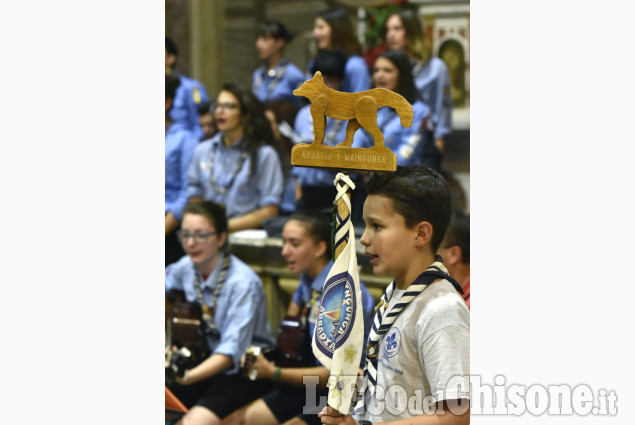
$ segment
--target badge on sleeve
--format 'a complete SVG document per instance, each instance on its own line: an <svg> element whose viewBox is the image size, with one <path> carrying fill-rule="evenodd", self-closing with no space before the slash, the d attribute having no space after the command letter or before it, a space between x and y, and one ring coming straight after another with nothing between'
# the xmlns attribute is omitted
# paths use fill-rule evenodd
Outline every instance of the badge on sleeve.
<svg viewBox="0 0 635 425"><path fill-rule="evenodd" d="M193 99L196 104L200 103L201 102L201 98L199 90L200 89L196 86L194 86L193 89Z"/></svg>

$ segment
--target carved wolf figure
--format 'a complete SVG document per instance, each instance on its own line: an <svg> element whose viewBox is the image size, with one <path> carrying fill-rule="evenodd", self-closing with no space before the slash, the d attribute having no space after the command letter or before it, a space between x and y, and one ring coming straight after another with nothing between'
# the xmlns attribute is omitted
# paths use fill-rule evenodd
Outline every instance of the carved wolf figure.
<svg viewBox="0 0 635 425"><path fill-rule="evenodd" d="M311 103L310 111L314 122L314 144L322 144L323 142L327 116L341 120L348 120L345 139L341 145L351 147L353 140L354 133L361 127L373 135L375 147L384 147L384 138L377 124L377 109L384 106L389 106L395 109L399 115L401 124L405 127L410 127L413 119L413 112L412 107L401 95L383 88L377 88L355 93L340 92L325 86L321 72L317 71L312 79L306 81L298 88L293 91L294 95L307 97Z"/></svg>

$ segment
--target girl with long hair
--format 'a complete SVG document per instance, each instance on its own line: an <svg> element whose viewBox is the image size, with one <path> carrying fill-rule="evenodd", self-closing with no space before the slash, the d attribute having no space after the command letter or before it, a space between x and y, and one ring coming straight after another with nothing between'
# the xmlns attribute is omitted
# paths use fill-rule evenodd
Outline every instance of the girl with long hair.
<svg viewBox="0 0 635 425"><path fill-rule="evenodd" d="M245 424L272 425L316 425L321 423L317 416L321 397L326 398L328 392L326 385L330 372L320 364L314 356L310 355L310 365L303 367L287 367L268 360L260 353L252 366L257 372L255 383L274 382L274 390L261 398L230 415L223 425ZM323 214L305 211L292 214L284 226L282 234L283 244L281 254L285 260L290 271L299 275L299 284L288 307L287 316L300 316L307 321L309 334L305 340L306 351L311 353L311 340L320 308L320 296L325 282L333 263L331 249L331 228L329 219ZM360 282L365 330L364 341L370 331L371 319L373 312L374 300L364 285ZM305 382L316 384L315 399L306 399L309 393L305 387ZM310 376L314 379L304 381ZM309 406L313 403L313 411Z"/></svg>
<svg viewBox="0 0 635 425"><path fill-rule="evenodd" d="M375 61L372 71L373 82L375 87L387 89L397 93L404 97L413 106L413 124L408 128L402 126L399 117L394 109L388 106L380 108L377 113L378 126L384 137L385 146L397 154L397 165L417 165L421 164L425 144L429 142L422 131L430 114L430 108L418 99L418 93L411 74L409 60L405 53L399 50L388 50L380 55ZM367 145L372 147L373 141L371 136L368 140Z"/></svg>
<svg viewBox="0 0 635 425"><path fill-rule="evenodd" d="M193 200L211 200L226 207L229 231L258 228L265 219L278 215L285 183L281 163L280 149L273 135L270 123L265 114L263 104L249 91L235 84L229 83L223 86L214 105L214 116L219 132L211 139L201 142L196 148L188 173L188 199Z"/></svg>
<svg viewBox="0 0 635 425"><path fill-rule="evenodd" d="M355 33L354 27L348 12L343 8L332 8L320 12L315 19L314 24L313 35L318 52L322 50L342 50L348 57L345 69L345 78L340 91L349 92L359 92L370 88L370 78L367 65L361 55L362 49ZM312 59L307 66L307 70L312 70ZM306 75L309 80L314 75Z"/></svg>
<svg viewBox="0 0 635 425"><path fill-rule="evenodd" d="M165 290L167 294L182 292L185 300L197 306L201 312L201 343L208 348L201 354L198 364L188 365L186 370L174 378L174 382L165 382L175 395L189 410L178 424L201 423L219 425L222 418L241 406L254 400L271 390L272 386L264 381L254 383L240 373L240 358L250 345L269 346L274 342L266 310L266 299L260 277L246 264L227 251L228 225L224 208L212 202L204 201L191 203L185 207L181 227L177 235L186 253L180 260L167 266L165 272ZM172 345L177 341L168 340L166 348L166 367L178 347ZM177 334L167 333L177 339Z"/></svg>
<svg viewBox="0 0 635 425"><path fill-rule="evenodd" d="M424 154L423 163L433 168L440 168L441 157L445 147L445 136L451 132L452 109L453 103L450 94L450 80L448 68L443 60L432 56L431 48L425 39L421 23L416 13L410 9L402 9L389 16L384 27L385 39L389 49L402 50L407 54L411 62L413 78L422 101L430 107L430 117L427 121L429 136L435 142L427 144Z"/></svg>

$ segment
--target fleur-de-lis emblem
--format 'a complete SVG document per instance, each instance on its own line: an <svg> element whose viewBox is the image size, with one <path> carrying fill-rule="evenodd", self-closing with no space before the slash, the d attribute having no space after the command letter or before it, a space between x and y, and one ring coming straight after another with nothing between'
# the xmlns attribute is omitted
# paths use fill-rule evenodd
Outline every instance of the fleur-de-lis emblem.
<svg viewBox="0 0 635 425"><path fill-rule="evenodd" d="M386 334L383 344L383 355L385 359L391 358L397 355L400 349L401 339L401 335L398 328L392 327Z"/></svg>
<svg viewBox="0 0 635 425"><path fill-rule="evenodd" d="M388 336L386 342L387 350L389 350L389 351L395 348L396 348L397 344L396 340L395 342L396 336L396 332Z"/></svg>

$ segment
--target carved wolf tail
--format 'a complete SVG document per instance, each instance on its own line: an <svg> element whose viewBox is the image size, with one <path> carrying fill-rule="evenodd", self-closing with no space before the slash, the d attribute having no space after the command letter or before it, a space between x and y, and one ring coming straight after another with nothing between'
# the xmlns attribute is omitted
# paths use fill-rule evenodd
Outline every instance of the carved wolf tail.
<svg viewBox="0 0 635 425"><path fill-rule="evenodd" d="M405 98L398 94L390 90L384 89L387 93L378 103L378 108L385 106L390 106L396 110L400 118L401 125L408 128L412 125L413 117L413 110L412 106Z"/></svg>

